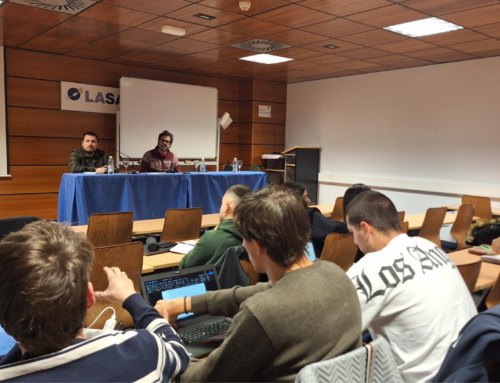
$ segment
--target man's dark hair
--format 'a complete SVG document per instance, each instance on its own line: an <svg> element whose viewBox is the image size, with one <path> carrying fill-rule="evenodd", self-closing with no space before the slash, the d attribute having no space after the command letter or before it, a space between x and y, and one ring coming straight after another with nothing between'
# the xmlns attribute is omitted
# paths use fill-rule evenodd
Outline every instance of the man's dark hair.
<svg viewBox="0 0 500 383"><path fill-rule="evenodd" d="M303 196L305 191L306 191L306 187L303 184L295 182L287 182L282 185L282 186L289 189L293 190L298 193L301 198L303 202L303 204L307 209L307 203L304 198Z"/></svg>
<svg viewBox="0 0 500 383"><path fill-rule="evenodd" d="M166 136L165 135L170 137L171 144L172 146L174 138L173 134L166 130L164 130L164 131L160 133L158 137L158 142L162 136Z"/></svg>
<svg viewBox="0 0 500 383"><path fill-rule="evenodd" d="M254 240L265 249L271 260L281 267L285 268L295 263L302 254L309 240L310 232L310 226L309 219L303 206L302 198L295 191L282 187L267 187L256 192L245 195L235 209L235 225L237 229L248 242Z"/></svg>
<svg viewBox="0 0 500 383"><path fill-rule="evenodd" d="M7 235L0 243L0 323L8 334L12 336L34 357L58 351L71 345L82 328L87 309L87 288L94 256L91 244L82 235L63 225L46 221L38 221L25 226L21 231Z"/></svg>
<svg viewBox="0 0 500 383"><path fill-rule="evenodd" d="M96 133L92 132L85 132L82 138L83 141L86 138L84 137L88 135L90 136L94 136L96 139L97 142L98 138L98 137Z"/></svg>
<svg viewBox="0 0 500 383"><path fill-rule="evenodd" d="M367 186L361 183L357 183L352 185L346 190L343 198L343 202L344 220L346 219L346 213L347 207L355 197L362 193L366 191L370 191L371 189Z"/></svg>
<svg viewBox="0 0 500 383"><path fill-rule="evenodd" d="M389 234L394 231L399 232L401 231L398 213L394 205L390 199L381 193L373 191L367 191L360 194L354 198L347 208L346 215L348 218L348 223L358 229L360 228L360 223L363 221L368 223L381 232L385 234Z"/></svg>
<svg viewBox="0 0 500 383"><path fill-rule="evenodd" d="M237 197L238 201L245 196L245 195L253 192L252 189L245 185L241 184L237 184L230 187L226 190L226 193L230 193Z"/></svg>

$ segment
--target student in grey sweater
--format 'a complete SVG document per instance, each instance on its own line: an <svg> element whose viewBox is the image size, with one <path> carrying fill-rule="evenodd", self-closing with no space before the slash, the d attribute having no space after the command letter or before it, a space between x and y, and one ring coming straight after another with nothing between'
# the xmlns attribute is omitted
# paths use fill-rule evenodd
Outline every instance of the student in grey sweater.
<svg viewBox="0 0 500 383"><path fill-rule="evenodd" d="M181 377L181 381L292 381L304 365L334 357L350 351L360 346L361 315L356 291L344 272L333 263L318 261L313 264L304 256L304 249L309 239L310 225L299 194L284 188L266 188L243 198L235 211L235 225L243 237L243 244L256 271L267 274L270 282L247 287L236 287L232 289L213 292L191 298L180 298L168 301L159 301L156 307L161 313L164 308L168 309L170 323L174 322L178 315L187 311L230 316L234 318L223 344L209 356L206 361L194 361Z"/></svg>

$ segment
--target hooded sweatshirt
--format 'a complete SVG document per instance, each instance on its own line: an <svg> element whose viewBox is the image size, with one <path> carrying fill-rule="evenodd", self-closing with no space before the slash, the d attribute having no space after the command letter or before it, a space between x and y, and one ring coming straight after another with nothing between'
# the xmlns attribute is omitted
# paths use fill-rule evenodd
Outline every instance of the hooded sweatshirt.
<svg viewBox="0 0 500 383"><path fill-rule="evenodd" d="M229 247L242 245L242 237L234 225L234 219L225 219L218 225L217 229L208 231L202 236L196 245L182 260L179 266L179 269L203 265L215 264L217 261Z"/></svg>

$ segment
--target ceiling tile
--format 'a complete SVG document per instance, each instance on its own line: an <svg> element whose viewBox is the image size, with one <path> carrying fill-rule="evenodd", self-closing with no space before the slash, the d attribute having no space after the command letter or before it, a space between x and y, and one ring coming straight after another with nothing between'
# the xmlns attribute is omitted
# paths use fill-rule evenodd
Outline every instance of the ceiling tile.
<svg viewBox="0 0 500 383"><path fill-rule="evenodd" d="M349 50L362 48L362 46L344 41L335 39L329 39L320 42L308 45L307 48L320 52L330 54L336 54L336 53ZM339 48L332 49L330 48L325 48L325 45L333 45Z"/></svg>
<svg viewBox="0 0 500 383"><path fill-rule="evenodd" d="M455 44L465 43L474 41L478 41L488 39L488 37L482 34L466 29L459 30L418 38L421 40L432 43L438 45L446 45L444 46Z"/></svg>
<svg viewBox="0 0 500 383"><path fill-rule="evenodd" d="M48 52L57 53L61 54L78 48L87 44L82 42L60 39L51 37L40 36L22 45L21 48Z"/></svg>
<svg viewBox="0 0 500 383"><path fill-rule="evenodd" d="M228 60L249 56L252 52L235 48L229 47L221 47L223 48L214 49L209 51L203 52L205 53L214 55L218 57L219 61L223 61Z"/></svg>
<svg viewBox="0 0 500 383"><path fill-rule="evenodd" d="M305 59L306 61L317 64L322 65L335 65L338 63L353 61L351 59L344 57L338 56L331 54L326 54L324 55L318 56Z"/></svg>
<svg viewBox="0 0 500 383"><path fill-rule="evenodd" d="M129 26L136 26L138 25L156 18L156 16L142 12L137 11L115 6L104 3L99 3L80 13L79 16L91 19Z"/></svg>
<svg viewBox="0 0 500 383"><path fill-rule="evenodd" d="M345 69L354 70L365 68L376 67L380 65L376 64L358 60L354 60L352 61L345 62L334 64L337 66Z"/></svg>
<svg viewBox="0 0 500 383"><path fill-rule="evenodd" d="M284 49L273 53L276 55L284 57L296 59L300 60L321 55L321 53L319 52L307 49L295 47L291 47L293 48Z"/></svg>
<svg viewBox="0 0 500 383"><path fill-rule="evenodd" d="M185 21L171 19L171 18L160 17L151 21L140 25L138 28L150 30L156 32L160 32L163 25L167 25L179 28L182 28L186 30L186 37L190 37L191 35L205 31L209 29L209 28L197 24L189 23Z"/></svg>
<svg viewBox="0 0 500 383"><path fill-rule="evenodd" d="M343 36L349 35L366 31L374 29L373 28L362 24L347 20L343 19L336 19L325 22L301 28L303 30L321 35L327 36L333 38L337 38Z"/></svg>
<svg viewBox="0 0 500 383"><path fill-rule="evenodd" d="M182 57L178 58L170 58L162 61L159 63L179 67L188 67L186 68L204 66L210 64L218 62L216 56L210 55L203 53L198 53L196 54Z"/></svg>
<svg viewBox="0 0 500 383"><path fill-rule="evenodd" d="M357 69L360 71L366 73L373 73L391 70L394 70L394 68L389 66L374 66L376 67L363 68Z"/></svg>
<svg viewBox="0 0 500 383"><path fill-rule="evenodd" d="M382 0L338 0L334 1L314 0L305 0L300 5L315 9L319 11L324 12L341 17L385 6L391 5L390 1Z"/></svg>
<svg viewBox="0 0 500 383"><path fill-rule="evenodd" d="M463 52L476 55L482 57L487 57L494 56L500 53L500 41L495 39L490 39L476 42L465 43L463 44L451 45L450 48Z"/></svg>
<svg viewBox="0 0 500 383"><path fill-rule="evenodd" d="M439 47L420 51L408 52L407 55L419 59L431 61L439 63L443 62L458 61L478 58L464 53L455 51L450 49L444 48Z"/></svg>
<svg viewBox="0 0 500 383"><path fill-rule="evenodd" d="M172 12L185 7L192 4L190 2L182 0L139 0L141 1L133 0L103 0L103 2L117 6L118 6L157 15L164 15L168 13Z"/></svg>
<svg viewBox="0 0 500 383"><path fill-rule="evenodd" d="M210 7L217 8L236 13L239 13L245 16L251 16L272 10L289 4L286 0L269 0L253 1L249 10L247 11L242 11L239 6L239 1L233 0L204 0L199 2L200 5L208 6Z"/></svg>
<svg viewBox="0 0 500 383"><path fill-rule="evenodd" d="M278 9L255 16L256 18L293 28L299 28L307 25L319 23L329 20L334 19L334 17L318 11L303 7L299 5L292 4Z"/></svg>
<svg viewBox="0 0 500 383"><path fill-rule="evenodd" d="M110 58L114 56L107 54L103 54L99 53L82 51L78 50L74 50L65 54L65 56L84 58L98 60L105 60Z"/></svg>
<svg viewBox="0 0 500 383"><path fill-rule="evenodd" d="M218 48L221 46L203 41L194 40L185 38L184 39L180 39L169 42L161 45L173 48L185 50L194 53L198 53Z"/></svg>
<svg viewBox="0 0 500 383"><path fill-rule="evenodd" d="M289 45L294 46L308 45L319 41L323 41L328 39L327 37L303 31L296 29L292 29L280 33L264 36L264 38L273 41Z"/></svg>
<svg viewBox="0 0 500 383"><path fill-rule="evenodd" d="M172 18L186 21L190 23L200 24L211 27L215 27L223 25L229 23L246 18L246 17L236 13L229 12L222 10L210 7L203 6L196 4L194 4L187 7L174 12L168 14L168 16ZM215 19L211 20L206 20L193 16L200 13L216 17Z"/></svg>
<svg viewBox="0 0 500 383"><path fill-rule="evenodd" d="M100 35L109 36L121 32L130 28L127 26L107 22L99 20L92 19L76 16L75 16L58 26L62 27L82 31L99 34Z"/></svg>
<svg viewBox="0 0 500 383"><path fill-rule="evenodd" d="M392 65L396 63L402 63L416 60L412 57L411 57L400 55L392 55L392 54L387 56L377 57L365 59L367 61L375 63L382 65Z"/></svg>
<svg viewBox="0 0 500 383"><path fill-rule="evenodd" d="M190 36L191 39L208 42L215 44L222 45L230 45L245 41L249 39L249 36L234 33L218 29L213 29Z"/></svg>
<svg viewBox="0 0 500 383"><path fill-rule="evenodd" d="M395 33L379 29L373 30L356 34L340 37L340 39L346 41L361 45L370 46L387 43L395 41L407 39L408 38L400 34Z"/></svg>
<svg viewBox="0 0 500 383"><path fill-rule="evenodd" d="M390 43L373 46L375 48L395 53L402 53L421 50L427 49L431 49L436 47L435 45L421 41L407 38L407 39Z"/></svg>
<svg viewBox="0 0 500 383"><path fill-rule="evenodd" d="M441 16L442 19L446 20L465 27L475 27L490 24L496 23L500 22L500 4L484 7L456 13L449 14Z"/></svg>
<svg viewBox="0 0 500 383"><path fill-rule="evenodd" d="M153 63L159 62L165 60L168 56L158 54L147 51L138 51L120 57L133 60L148 62Z"/></svg>
<svg viewBox="0 0 500 383"><path fill-rule="evenodd" d="M72 17L72 15L68 14L41 9L12 3L4 3L0 8L0 17L19 20L35 24L50 26L54 26Z"/></svg>
<svg viewBox="0 0 500 383"><path fill-rule="evenodd" d="M19 22L19 20L7 18L0 18L0 37L1 45L14 47L32 39L51 28L51 26L26 22Z"/></svg>
<svg viewBox="0 0 500 383"><path fill-rule="evenodd" d="M389 52L376 49L367 47L362 47L364 48L351 50L336 53L337 55L350 58L353 59L369 59L369 58L385 56L390 55L390 53Z"/></svg>
<svg viewBox="0 0 500 383"><path fill-rule="evenodd" d="M118 33L115 37L131 40L143 42L153 44L160 44L168 42L179 39L179 37L165 34L144 29L136 28L132 28L122 32Z"/></svg>
<svg viewBox="0 0 500 383"><path fill-rule="evenodd" d="M235 33L243 34L249 36L249 40L253 37L261 37L285 31L289 29L289 28L264 21L252 18L247 18L247 19L239 21L229 24L222 26L219 29Z"/></svg>
<svg viewBox="0 0 500 383"><path fill-rule="evenodd" d="M416 67L425 66L433 64L434 63L429 61L423 60L413 60L415 61L411 61L398 63L391 64L391 66L402 69L405 68L409 68Z"/></svg>
<svg viewBox="0 0 500 383"><path fill-rule="evenodd" d="M60 27L54 27L43 34L43 36L48 37L68 40L87 43L92 43L96 41L101 40L107 36L85 31L79 31L79 30Z"/></svg>
<svg viewBox="0 0 500 383"><path fill-rule="evenodd" d="M146 52L153 53L170 57L180 57L192 54L192 52L190 51L185 50L163 45L156 45L145 50Z"/></svg>
<svg viewBox="0 0 500 383"><path fill-rule="evenodd" d="M493 24L477 27L475 27L474 30L483 34L493 37L500 38L500 23L495 23L497 24Z"/></svg>
<svg viewBox="0 0 500 383"><path fill-rule="evenodd" d="M359 22L376 27L382 28L407 22L428 18L428 15L409 9L399 5L392 5L388 6L346 17L351 20Z"/></svg>
<svg viewBox="0 0 500 383"><path fill-rule="evenodd" d="M449 13L459 12L465 10L476 8L492 4L498 3L498 0L445 0L409 0L404 2L404 6L412 8L419 11L427 13L434 16L438 16Z"/></svg>

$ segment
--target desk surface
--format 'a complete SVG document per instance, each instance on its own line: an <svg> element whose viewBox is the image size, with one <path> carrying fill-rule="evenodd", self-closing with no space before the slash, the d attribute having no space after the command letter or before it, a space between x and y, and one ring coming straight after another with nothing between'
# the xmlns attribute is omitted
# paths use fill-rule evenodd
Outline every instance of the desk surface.
<svg viewBox="0 0 500 383"><path fill-rule="evenodd" d="M475 287L475 291L478 291L494 285L500 273L500 265L486 262L482 262L480 273ZM456 265L460 265L474 262L478 260L481 260L480 256L471 254L468 251L468 249L464 249L459 251L447 254L453 261Z"/></svg>
<svg viewBox="0 0 500 383"><path fill-rule="evenodd" d="M449 205L444 207L448 208L447 209L447 210L454 211L458 211L460 206L461 205ZM495 216L500 216L500 209L498 208L492 208L492 215Z"/></svg>

